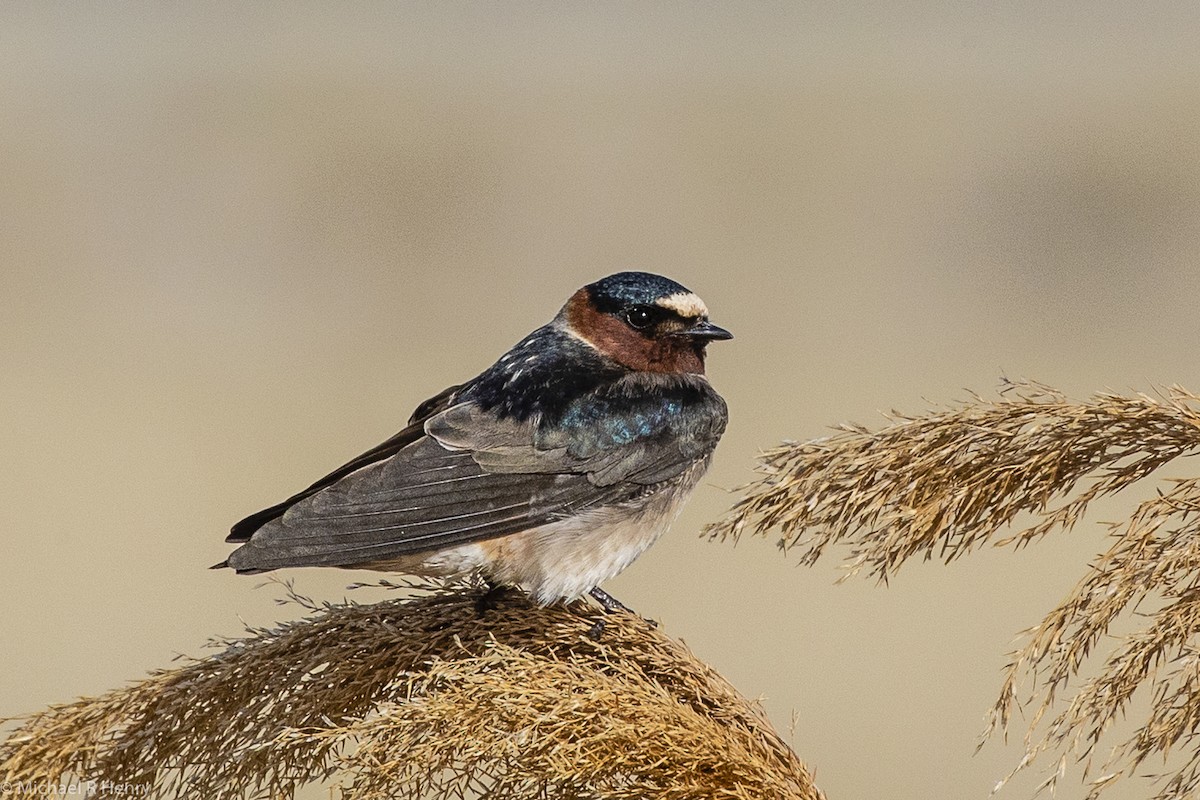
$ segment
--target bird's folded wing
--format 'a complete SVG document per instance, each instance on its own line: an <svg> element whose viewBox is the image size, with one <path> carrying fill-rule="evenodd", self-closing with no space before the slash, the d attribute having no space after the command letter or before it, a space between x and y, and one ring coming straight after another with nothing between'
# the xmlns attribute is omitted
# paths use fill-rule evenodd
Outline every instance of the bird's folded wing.
<svg viewBox="0 0 1200 800"><path fill-rule="evenodd" d="M690 415L673 410L670 415L632 414L613 433L611 416L603 416L601 429L583 422L568 435L558 430L540 428L532 421L501 420L472 403L461 403L431 416L424 424L425 433L385 459L368 463L292 503L281 516L267 521L227 561L238 571L257 571L289 566L366 564L488 539L533 528L598 506L633 499L651 486L678 476L710 452L723 426L723 419L704 442L694 435L680 438L680 423L686 424Z"/></svg>
<svg viewBox="0 0 1200 800"><path fill-rule="evenodd" d="M287 566L361 564L468 543L535 527L603 499L581 474L553 474L489 473L472 459L470 452L448 450L427 436L385 461L373 463L291 506L283 515L264 524L245 545L230 555L229 565L239 570L272 569Z"/></svg>
<svg viewBox="0 0 1200 800"><path fill-rule="evenodd" d="M532 430L526 425L499 423L510 430L477 429L479 439L493 442L480 450L453 449L426 435L384 460L371 463L291 505L280 517L266 521L241 548L231 554L227 563L240 571L258 571L290 566L362 564L474 542L534 528L596 506L632 498L646 488L641 482L612 480L599 487L585 470L594 467L609 475L626 459L642 460L628 444L585 463L571 457L562 449L540 451L532 445ZM518 429L523 428L525 445L514 444L522 437Z"/></svg>

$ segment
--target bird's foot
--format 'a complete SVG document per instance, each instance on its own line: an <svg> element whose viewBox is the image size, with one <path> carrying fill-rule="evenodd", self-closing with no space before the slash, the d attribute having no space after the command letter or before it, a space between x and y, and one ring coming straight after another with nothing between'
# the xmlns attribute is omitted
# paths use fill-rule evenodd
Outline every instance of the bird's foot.
<svg viewBox="0 0 1200 800"><path fill-rule="evenodd" d="M604 609L606 613L614 613L620 611L632 614L636 613L598 586L596 586L589 591L589 595L597 601Z"/></svg>
<svg viewBox="0 0 1200 800"><path fill-rule="evenodd" d="M598 642L602 637L607 625L606 620L602 617L597 619L585 634L587 638Z"/></svg>
<svg viewBox="0 0 1200 800"><path fill-rule="evenodd" d="M482 616L488 612L494 610L499 607L499 602L503 596L511 591L512 587L494 583L489 580L486 583L487 588L485 592L479 596L476 602L476 611L478 616Z"/></svg>
<svg viewBox="0 0 1200 800"><path fill-rule="evenodd" d="M589 590L589 595L599 603L607 614L622 612L637 616L653 628L658 628L658 622L642 617L598 586ZM601 616L591 627L586 635L594 641L598 641L602 636L607 624L606 619Z"/></svg>

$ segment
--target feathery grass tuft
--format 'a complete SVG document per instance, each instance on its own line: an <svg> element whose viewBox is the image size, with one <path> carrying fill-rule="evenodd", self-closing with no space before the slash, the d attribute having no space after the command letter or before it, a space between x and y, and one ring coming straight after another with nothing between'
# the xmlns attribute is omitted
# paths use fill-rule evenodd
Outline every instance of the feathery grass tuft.
<svg viewBox="0 0 1200 800"><path fill-rule="evenodd" d="M762 478L751 484L726 517L705 529L710 538L738 538L748 529L758 534L778 530L782 549L801 548L801 563L813 564L829 546L844 542L852 547L847 566L851 575L865 569L883 581L913 555L950 561L992 541L1024 511L1037 515L1036 522L998 543L1024 545L1056 530L1071 528L1094 499L1122 490L1172 460L1200 448L1200 398L1174 387L1162 398L1101 393L1084 403L1069 402L1059 392L1038 384L1009 384L1004 398L989 401L977 395L968 403L914 417L891 411L888 425L876 431L855 424L842 424L834 436L798 443L787 443L762 455Z"/></svg>
<svg viewBox="0 0 1200 800"><path fill-rule="evenodd" d="M821 797L804 765L774 731L761 711L680 644L631 614L610 615L599 642L586 636L598 613L582 604L538 609L513 592L480 611L478 591L432 589L426 597L369 604L307 604L308 618L220 643L222 651L97 698L86 698L27 716L0 747L0 784L31 788L92 781L97 797L207 798L288 797L302 784L332 780L344 798L508 798L791 798L813 800Z"/></svg>
<svg viewBox="0 0 1200 800"><path fill-rule="evenodd" d="M1083 683L1060 713L1052 718L1039 740L1027 736L1028 761L1044 752L1070 753L1089 766L1106 730L1125 713L1136 690L1147 685L1152 695L1149 717L1101 763L1102 778L1095 781L1087 797L1095 798L1112 782L1131 775L1152 756L1166 757L1172 750L1183 753L1182 764L1163 779L1158 798L1178 800L1200 796L1200 745L1195 736L1200 719L1200 588L1200 479L1172 480L1172 487L1140 505L1128 521L1110 524L1112 543L1063 601L1036 626L1025 632L1028 638L1005 670L1002 692L990 715L988 732L1006 728L1014 711L1021 706L1018 694L1021 677L1032 677L1040 686L1041 699L1034 713L1030 731L1053 710L1056 700L1122 614L1138 610L1141 628L1121 638L1115 650L1106 656L1100 672ZM1061 776L1056 770L1045 783L1052 788Z"/></svg>
<svg viewBox="0 0 1200 800"><path fill-rule="evenodd" d="M744 533L779 532L781 549L799 548L802 563L812 564L833 544L849 545L848 576L865 570L884 582L912 556L950 561L987 544L1022 546L1055 531L1072 528L1095 499L1121 491L1171 461L1200 450L1200 397L1175 386L1159 397L1100 393L1085 402L1071 402L1045 385L1010 383L997 401L974 396L970 402L915 417L893 412L881 430L845 424L831 438L786 444L763 455L762 478L750 485L727 517L707 529L710 537L736 539ZM1154 757L1181 752L1182 766L1158 777L1158 799L1179 800L1200 796L1200 618L1200 478L1172 481L1156 497L1141 504L1127 521L1111 525L1111 544L1062 603L1032 629L1006 669L1001 694L991 713L986 735L1005 730L1021 705L1019 687L1031 682L1040 696L1026 737L1027 751L1018 771L1048 752L1060 756L1044 787L1053 789L1071 759L1079 761L1092 799ZM1141 628L1126 636L1056 716L1052 714L1071 679L1079 675L1117 619L1153 605ZM1114 721L1126 713L1135 690L1147 685L1153 702L1149 717L1103 760L1096 750ZM1011 530L1024 513L1033 520Z"/></svg>

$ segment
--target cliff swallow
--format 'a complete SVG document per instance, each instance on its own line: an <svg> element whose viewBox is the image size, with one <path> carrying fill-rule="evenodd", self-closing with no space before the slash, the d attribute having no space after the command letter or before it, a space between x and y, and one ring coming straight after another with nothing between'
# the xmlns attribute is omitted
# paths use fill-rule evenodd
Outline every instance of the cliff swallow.
<svg viewBox="0 0 1200 800"><path fill-rule="evenodd" d="M234 525L227 541L242 543L220 566L248 574L301 565L365 568L428 576L479 574L496 586L519 586L541 605L591 594L610 610L618 605L599 585L622 571L664 533L707 468L727 420L726 404L705 378L706 344L732 335L709 321L707 308L697 295L670 279L643 272L621 272L584 287L572 295L552 321L528 335L481 374L420 404L403 430L297 494Z"/></svg>

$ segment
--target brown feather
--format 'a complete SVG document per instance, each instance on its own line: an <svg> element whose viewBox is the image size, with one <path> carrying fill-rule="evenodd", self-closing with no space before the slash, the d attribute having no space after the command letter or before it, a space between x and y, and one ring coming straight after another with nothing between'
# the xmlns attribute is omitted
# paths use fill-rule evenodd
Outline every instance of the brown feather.
<svg viewBox="0 0 1200 800"><path fill-rule="evenodd" d="M570 298L564 310L569 330L615 361L633 370L650 372L704 374L704 342L671 335L648 336L633 329L618 317L598 311L590 302L586 289L581 289Z"/></svg>

